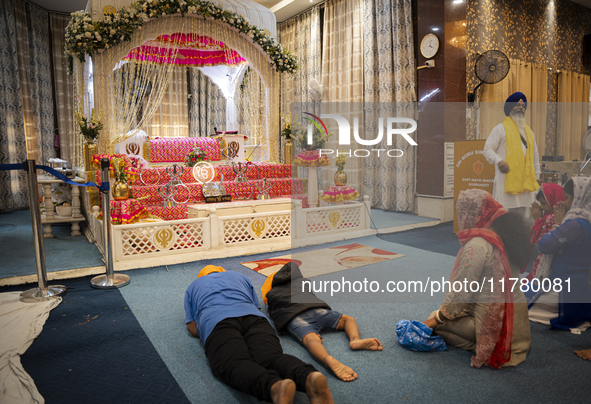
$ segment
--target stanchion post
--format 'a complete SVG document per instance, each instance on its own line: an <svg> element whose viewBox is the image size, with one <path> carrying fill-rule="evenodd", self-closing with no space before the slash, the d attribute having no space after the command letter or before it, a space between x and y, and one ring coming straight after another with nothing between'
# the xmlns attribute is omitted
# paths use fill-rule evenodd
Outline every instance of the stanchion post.
<svg viewBox="0 0 591 404"><path fill-rule="evenodd" d="M92 278L91 282L91 286L95 288L104 289L120 288L130 283L130 276L122 274L114 274L112 249L111 244L112 241L110 207L110 195L109 188L101 189L102 197L103 223L104 246L106 270L106 274ZM109 183L109 167L110 163L109 159L103 158L101 161L101 184Z"/></svg>
<svg viewBox="0 0 591 404"><path fill-rule="evenodd" d="M26 160L25 167L28 177L29 201L31 214L34 248L38 279L38 287L25 291L20 294L20 301L27 303L34 303L48 300L54 297L64 295L66 291L66 287L61 285L54 285L48 286L42 229L40 208L39 207L39 198L36 167L35 160Z"/></svg>

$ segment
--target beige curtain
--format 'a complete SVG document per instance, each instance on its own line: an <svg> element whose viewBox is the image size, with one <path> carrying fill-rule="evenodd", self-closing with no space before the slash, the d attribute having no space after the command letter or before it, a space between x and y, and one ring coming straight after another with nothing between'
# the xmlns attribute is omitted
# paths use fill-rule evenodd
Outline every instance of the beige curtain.
<svg viewBox="0 0 591 404"><path fill-rule="evenodd" d="M175 67L172 71L170 81L167 88L164 93L160 105L156 110L152 118L147 124L145 130L151 138L158 137L189 137L189 131L188 93L187 72L186 67Z"/></svg>
<svg viewBox="0 0 591 404"><path fill-rule="evenodd" d="M320 20L320 7L316 6L278 26L279 41L284 48L292 52L298 57L299 69L293 74L282 74L280 83L281 87L281 98L280 113L289 116L290 112L294 112L292 121L303 107L300 103L313 102L309 89L309 81L315 78L320 84L322 80ZM280 141L283 150L285 139L281 137ZM306 112L310 112L309 108L305 107ZM282 119L281 125L285 124ZM305 173L300 169L302 175ZM284 157L282 152L280 157Z"/></svg>
<svg viewBox="0 0 591 404"><path fill-rule="evenodd" d="M73 118L73 87L72 78L67 73L67 68L65 56L65 31L71 17L67 15L62 15L50 14L50 26L52 39L54 75L54 88L55 96L57 100L57 113L60 153L60 157L67 161L73 162L75 154L74 145L74 136L80 136L75 127L75 122Z"/></svg>
<svg viewBox="0 0 591 404"><path fill-rule="evenodd" d="M255 69L249 68L245 72L240 86L237 86L234 98L236 100L238 127L238 131L248 136L247 144L252 145L261 145L263 152L268 141L265 135L267 128L267 121L265 117L267 113L264 107L266 103L266 91L261 78Z"/></svg>
<svg viewBox="0 0 591 404"><path fill-rule="evenodd" d="M364 99L370 108L365 108L365 139L372 139L377 136L379 117L404 117L416 119L415 103L416 93L415 65L412 24L412 7L411 0L366 0L363 23L363 48ZM364 171L362 193L370 196L372 206L399 211L414 211L415 155L416 149L400 136L396 136L392 146L388 146L385 138L381 145L369 146L368 149L401 149L404 156L395 158L373 154L362 160ZM416 131L414 137L416 141Z"/></svg>
<svg viewBox="0 0 591 404"><path fill-rule="evenodd" d="M580 160L585 156L585 151L582 145L582 137L586 132L588 127L589 107L590 77L586 75L566 71L562 71L558 77L558 113L557 136L557 155L562 155L567 160Z"/></svg>
<svg viewBox="0 0 591 404"><path fill-rule="evenodd" d="M322 62L322 102L356 103L338 107L338 112L353 124L353 115L360 118L359 126L363 127L363 115L362 111L363 89L363 0L329 0L326 4L324 16L324 24ZM363 157L352 157L347 160L344 172L348 175L347 184L362 193L363 171ZM330 186L334 185L334 175L337 169L334 165L335 154L329 156L333 165L329 167L324 167L319 170L320 189L325 190ZM330 120L326 122L331 125L329 129L333 134L330 138L325 148L339 151L337 127L335 122ZM322 113L336 112L322 109ZM341 146L342 152L346 146Z"/></svg>
<svg viewBox="0 0 591 404"><path fill-rule="evenodd" d="M279 39L282 46L293 53L298 57L299 67L295 74L281 74L281 83L282 98L281 107L281 113L289 114L292 102L308 102L313 101L310 95L308 84L311 79L316 79L320 84L322 80L321 67L320 7L317 6L279 25Z"/></svg>
<svg viewBox="0 0 591 404"><path fill-rule="evenodd" d="M313 101L310 94L309 87L310 80L314 79L321 83L322 79L321 70L320 6L317 6L278 26L279 41L284 48L294 53L298 57L299 69L293 74L282 74L280 83L281 89L281 98L280 113L287 117L295 107L292 122L297 114L301 114L302 105L299 104ZM280 138L282 151L285 143L285 138ZM300 175L304 175L304 169L300 169ZM284 156L281 152L280 158ZM285 124L282 119L281 124Z"/></svg>
<svg viewBox="0 0 591 404"><path fill-rule="evenodd" d="M547 96L548 86L548 78L549 72L547 66L538 64L532 64L531 97L531 102L528 102L527 114L526 118L535 136L536 143L540 157L546 155L546 126L548 110Z"/></svg>
<svg viewBox="0 0 591 404"><path fill-rule="evenodd" d="M322 59L322 74L323 102L363 102L363 0L331 0L326 3L324 18L324 31Z"/></svg>
<svg viewBox="0 0 591 404"><path fill-rule="evenodd" d="M544 155L545 149L547 106L547 94L548 72L547 66L530 63L515 59L510 59L510 69L506 78L495 85L483 84L479 113L478 139L486 139L494 127L500 123L506 118L503 107L507 98L515 92L521 92L527 97L528 105L526 112L526 121L533 131L540 156Z"/></svg>

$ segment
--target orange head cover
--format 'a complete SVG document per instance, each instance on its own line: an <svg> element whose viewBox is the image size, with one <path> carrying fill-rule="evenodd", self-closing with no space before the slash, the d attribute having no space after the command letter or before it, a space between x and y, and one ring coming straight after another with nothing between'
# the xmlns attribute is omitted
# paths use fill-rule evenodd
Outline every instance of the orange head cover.
<svg viewBox="0 0 591 404"><path fill-rule="evenodd" d="M207 265L202 269L198 275L198 278L213 273L221 272L225 272L225 271L222 267L218 266L211 265Z"/></svg>

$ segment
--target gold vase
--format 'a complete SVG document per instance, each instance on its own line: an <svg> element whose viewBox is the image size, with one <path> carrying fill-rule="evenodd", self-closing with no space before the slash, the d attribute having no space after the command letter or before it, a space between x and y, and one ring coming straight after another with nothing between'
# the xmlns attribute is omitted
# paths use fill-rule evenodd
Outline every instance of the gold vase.
<svg viewBox="0 0 591 404"><path fill-rule="evenodd" d="M87 140L83 147L84 161L84 170L87 171L91 171L93 170L92 165L92 157L97 154L97 146L93 141L89 141Z"/></svg>
<svg viewBox="0 0 591 404"><path fill-rule="evenodd" d="M284 147L284 164L291 164L292 152L292 144L291 139L288 139L285 144Z"/></svg>
<svg viewBox="0 0 591 404"><path fill-rule="evenodd" d="M335 174L334 177L334 181L336 186L345 186L347 182L347 176L345 172L339 169Z"/></svg>
<svg viewBox="0 0 591 404"><path fill-rule="evenodd" d="M129 193L130 189L129 185L125 182L122 182L118 180L114 183L112 190L112 195L114 199L118 201L127 200L129 197Z"/></svg>

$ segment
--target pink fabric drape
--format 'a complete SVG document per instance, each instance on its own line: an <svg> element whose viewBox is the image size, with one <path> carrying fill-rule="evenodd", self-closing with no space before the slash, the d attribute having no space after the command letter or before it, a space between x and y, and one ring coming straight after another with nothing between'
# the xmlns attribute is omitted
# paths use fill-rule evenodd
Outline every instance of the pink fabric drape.
<svg viewBox="0 0 591 404"><path fill-rule="evenodd" d="M241 57L239 53L225 46L222 42L216 41L209 37L190 34L177 33L172 35L164 35L160 36L155 40L146 42L141 46L132 50L125 59L146 62L161 64L172 64L198 67L209 66L226 65L235 66L239 64L246 63L245 59ZM178 48L178 52L171 58L170 46L174 46Z"/></svg>

